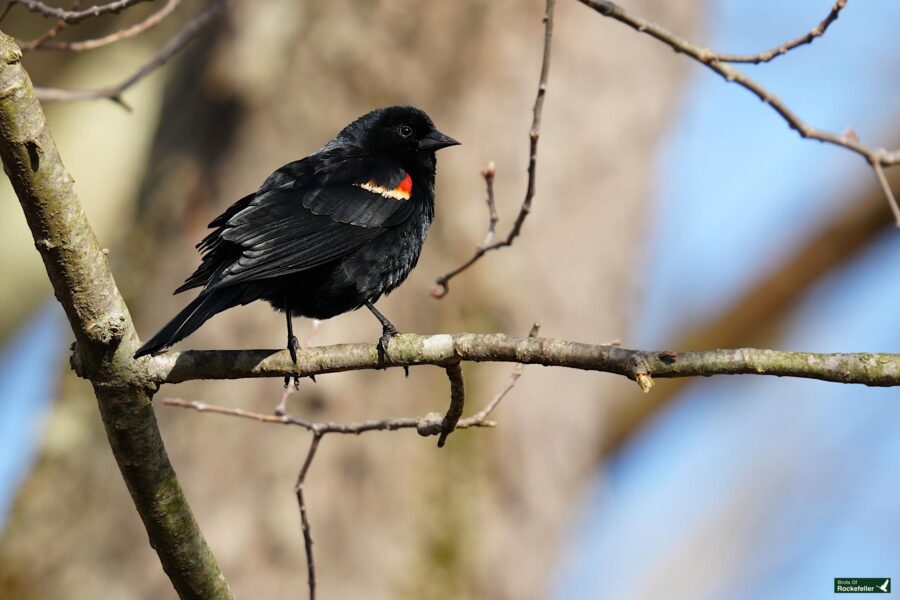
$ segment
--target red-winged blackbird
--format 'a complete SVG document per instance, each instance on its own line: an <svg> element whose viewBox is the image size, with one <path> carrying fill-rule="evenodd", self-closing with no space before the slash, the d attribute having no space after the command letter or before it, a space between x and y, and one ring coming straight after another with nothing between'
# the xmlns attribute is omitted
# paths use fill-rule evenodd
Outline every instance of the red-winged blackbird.
<svg viewBox="0 0 900 600"><path fill-rule="evenodd" d="M298 344L292 332L292 315L325 319L366 306L383 325L378 354L383 361L388 340L398 331L374 306L375 302L403 282L417 261L434 213L435 151L459 143L437 130L425 112L410 106L392 106L370 112L350 124L316 153L284 166L271 174L256 192L242 198L209 224L213 230L196 246L203 253L202 263L175 293L202 286L201 294L137 351L135 358L162 350L191 334L212 316L227 309L261 299L287 314L288 349L295 363Z"/></svg>

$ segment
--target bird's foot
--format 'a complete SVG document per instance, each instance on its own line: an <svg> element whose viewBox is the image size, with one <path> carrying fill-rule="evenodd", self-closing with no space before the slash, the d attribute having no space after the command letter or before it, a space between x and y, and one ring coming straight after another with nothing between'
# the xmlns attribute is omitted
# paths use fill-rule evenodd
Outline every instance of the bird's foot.
<svg viewBox="0 0 900 600"><path fill-rule="evenodd" d="M380 369L384 369L387 356L387 347L392 337L399 334L399 331L392 325L386 323L383 327L383 333L376 347L378 354L378 363L377 367Z"/></svg>
<svg viewBox="0 0 900 600"><path fill-rule="evenodd" d="M299 348L299 341L295 336L291 335L288 339L287 348L290 354L292 362L296 368L298 362L297 351ZM293 379L293 386L294 390L299 390L300 386L299 381L299 375L295 373L293 376L285 376L284 381L284 388L287 389L292 379Z"/></svg>

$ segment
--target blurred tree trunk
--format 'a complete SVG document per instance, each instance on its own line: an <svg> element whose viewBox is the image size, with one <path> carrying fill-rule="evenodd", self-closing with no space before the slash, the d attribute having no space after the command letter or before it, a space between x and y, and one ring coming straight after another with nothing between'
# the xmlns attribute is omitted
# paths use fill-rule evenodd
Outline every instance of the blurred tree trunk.
<svg viewBox="0 0 900 600"><path fill-rule="evenodd" d="M174 68L167 87L127 246L114 251L116 274L145 338L186 301L169 294L197 262L193 247L210 219L231 202L251 191L277 166L313 151L345 123L376 106L399 102L419 105L464 146L442 154L438 177L438 215L419 267L407 283L379 306L405 332L501 330L523 335L537 319L547 335L598 342L627 335L628 310L637 294L632 269L641 251L656 143L673 111L685 62L572 2L560 3L540 154L535 209L514 248L497 252L453 282L450 296L437 303L426 294L435 276L467 258L487 226L479 167L496 161L498 202L505 232L524 193L528 125L540 64L542 3L477 0L449 3L269 0L263 10L255 3L235 3L217 35L192 49ZM329 598L543 598L604 430L604 415L623 388L612 377L532 368L500 409L497 430L456 432L443 450L409 432L326 438L306 483L322 597ZM86 385L67 379L41 462L27 483L0 544L0 595L27 598L163 598L175 596L149 548L105 445ZM306 433L157 407L164 436L198 519L238 598L304 596L304 555L292 485L309 439ZM448 398L447 380L439 369L414 369L407 381L395 371L326 376L292 397L291 411L312 418L349 421L443 410ZM189 340L188 347L278 347L283 342L283 319L261 304L220 315ZM281 396L280 381L188 383L159 393L261 410L272 410ZM369 314L357 313L324 323L315 343L375 340L380 330ZM671 7L643 0L635 9L673 29L690 35L699 11L694 4ZM478 366L466 372L471 410L489 399L508 373L503 367Z"/></svg>

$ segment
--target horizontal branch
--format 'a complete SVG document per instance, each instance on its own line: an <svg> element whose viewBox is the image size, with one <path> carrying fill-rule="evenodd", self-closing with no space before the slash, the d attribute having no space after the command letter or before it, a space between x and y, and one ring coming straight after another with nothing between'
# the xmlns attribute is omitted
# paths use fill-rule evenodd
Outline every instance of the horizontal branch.
<svg viewBox="0 0 900 600"><path fill-rule="evenodd" d="M116 0L105 4L95 5L82 10L68 10L48 5L38 0L11 0L9 6L20 4L30 11L49 17L55 18L68 24L76 24L87 19L105 15L119 13L137 4L153 0Z"/></svg>
<svg viewBox="0 0 900 600"><path fill-rule="evenodd" d="M163 403L167 406L186 408L201 412L237 417L264 423L298 426L320 436L331 433L353 435L376 431L394 431L402 429L415 429L422 437L440 434L444 415L433 413L418 417L404 417L344 423L313 421L288 414L272 414L260 413L237 408L228 408L197 401L192 401L176 398L164 398ZM486 419L488 410L466 419L459 420L453 429L463 429L479 427L495 427L496 423Z"/></svg>
<svg viewBox="0 0 900 600"><path fill-rule="evenodd" d="M746 374L796 377L883 387L900 385L900 355L873 353L808 353L745 348L684 352L634 350L612 345L596 345L550 338L463 333L430 335L404 334L396 336L389 343L386 367L425 365L448 366L460 361L536 364L618 374L638 382L646 392L652 387L653 378L670 378ZM302 377L331 373L379 368L376 344L345 344L308 348L300 351L296 367L285 350L193 351L166 353L141 360L146 362L145 380L151 384L174 383L200 379L226 379L280 377L297 373Z"/></svg>

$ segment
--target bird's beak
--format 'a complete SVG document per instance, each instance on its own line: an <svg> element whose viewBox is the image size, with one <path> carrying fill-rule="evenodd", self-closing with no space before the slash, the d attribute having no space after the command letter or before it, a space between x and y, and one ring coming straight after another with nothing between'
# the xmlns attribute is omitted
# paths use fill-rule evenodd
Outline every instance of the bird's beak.
<svg viewBox="0 0 900 600"><path fill-rule="evenodd" d="M447 147L461 144L458 141L444 134L437 130L433 130L433 131L420 140L418 146L419 150L426 151L435 151Z"/></svg>

